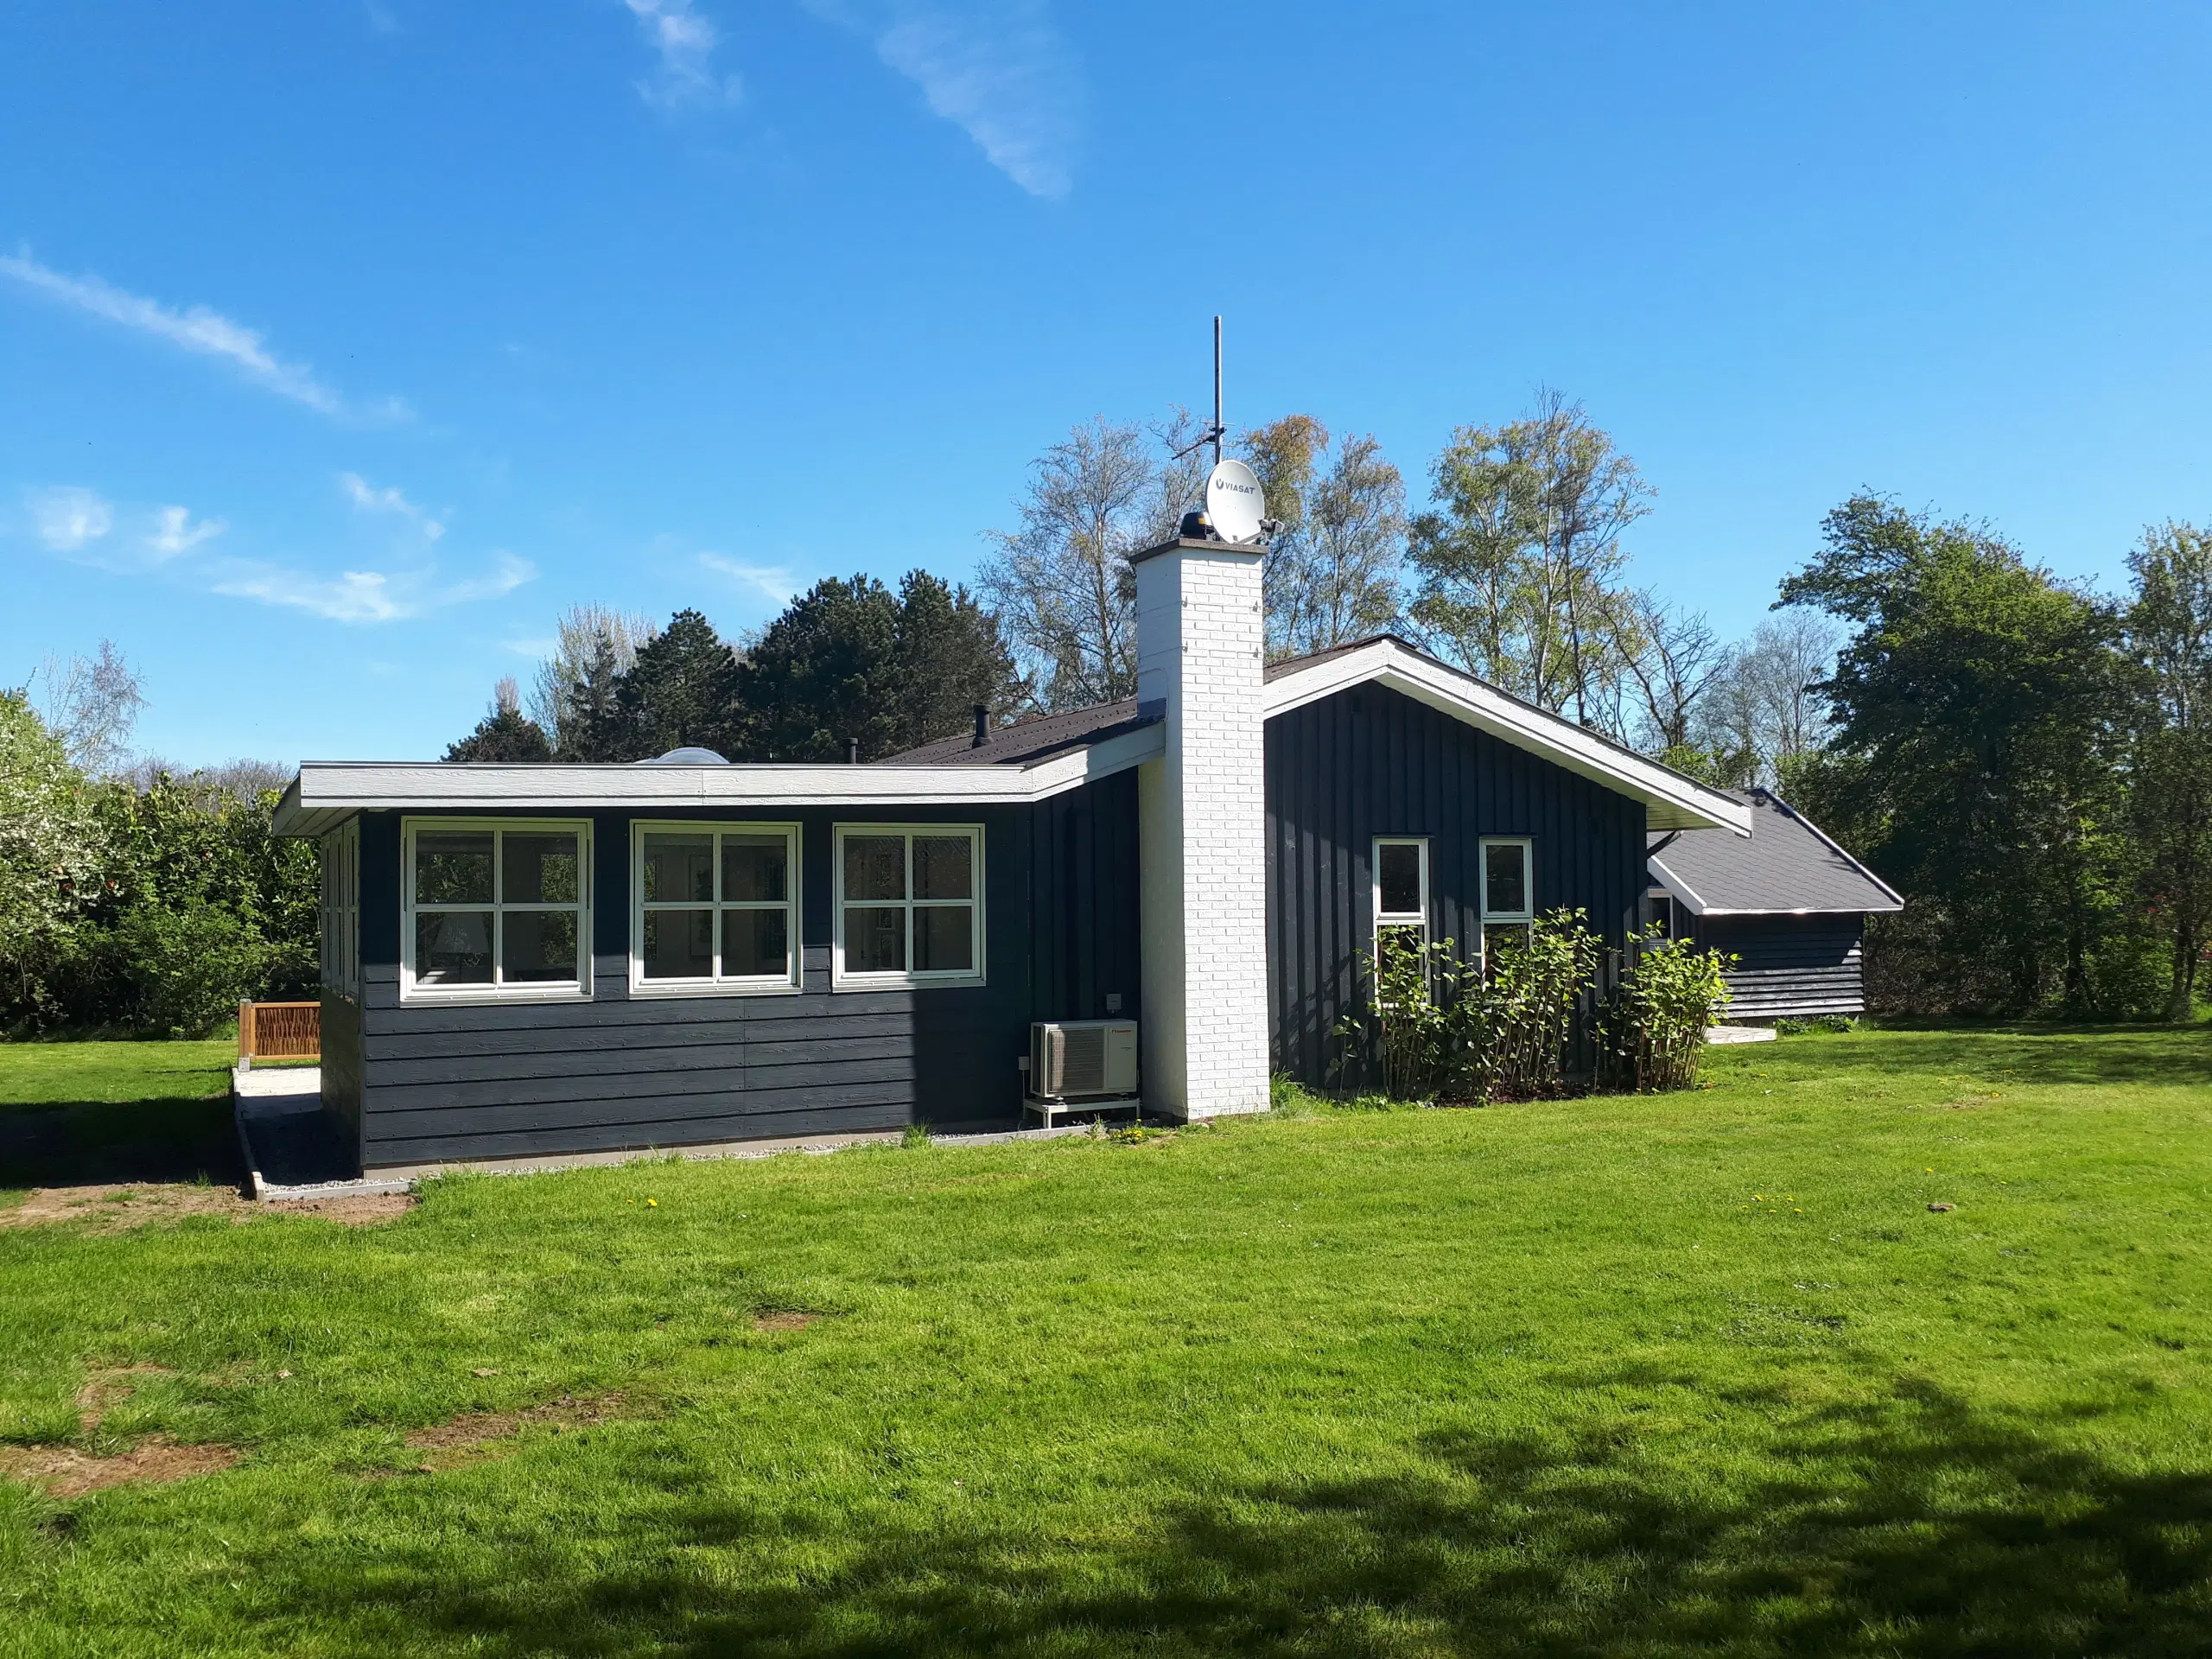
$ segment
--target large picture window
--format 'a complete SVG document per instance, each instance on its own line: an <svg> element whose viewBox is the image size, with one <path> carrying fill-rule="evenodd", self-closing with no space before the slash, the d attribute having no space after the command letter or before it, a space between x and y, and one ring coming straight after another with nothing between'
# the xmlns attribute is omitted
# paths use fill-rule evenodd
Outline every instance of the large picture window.
<svg viewBox="0 0 2212 1659"><path fill-rule="evenodd" d="M842 825L836 829L836 984L852 986L978 984L983 982L982 910L983 837L981 827Z"/></svg>
<svg viewBox="0 0 2212 1659"><path fill-rule="evenodd" d="M635 891L632 963L632 988L640 995L788 993L801 988L798 918L798 830L794 824L645 823L635 826L632 864Z"/></svg>
<svg viewBox="0 0 2212 1659"><path fill-rule="evenodd" d="M402 991L408 997L553 999L588 995L589 828L585 823L414 819L403 826Z"/></svg>

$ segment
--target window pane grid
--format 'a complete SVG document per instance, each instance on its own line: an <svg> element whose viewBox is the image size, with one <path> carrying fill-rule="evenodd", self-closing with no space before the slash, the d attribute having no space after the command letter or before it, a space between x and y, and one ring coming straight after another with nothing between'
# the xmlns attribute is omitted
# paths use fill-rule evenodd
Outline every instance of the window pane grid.
<svg viewBox="0 0 2212 1659"><path fill-rule="evenodd" d="M733 985L764 988L791 986L797 899L791 874L796 861L795 831L753 827L640 832L639 880L641 935L637 954L639 982L658 987ZM664 880L676 889L674 896L652 896ZM744 890L744 897L730 897L733 886Z"/></svg>
<svg viewBox="0 0 2212 1659"><path fill-rule="evenodd" d="M533 825L526 827L410 829L408 878L414 988L433 991L582 990L588 906L587 837L579 827ZM423 899L425 885L440 897Z"/></svg>
<svg viewBox="0 0 2212 1659"><path fill-rule="evenodd" d="M978 971L979 836L970 830L888 830L857 826L838 830L842 976L911 982L974 978Z"/></svg>

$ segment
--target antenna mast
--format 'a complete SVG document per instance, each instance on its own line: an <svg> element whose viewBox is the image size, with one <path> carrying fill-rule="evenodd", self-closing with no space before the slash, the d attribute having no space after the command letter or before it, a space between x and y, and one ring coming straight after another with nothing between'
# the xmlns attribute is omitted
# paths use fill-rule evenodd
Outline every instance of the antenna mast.
<svg viewBox="0 0 2212 1659"><path fill-rule="evenodd" d="M1214 403L1211 436L1215 465L1218 467L1223 459L1223 440L1224 434L1223 414L1223 346L1222 317L1217 314L1213 320L1214 375Z"/></svg>

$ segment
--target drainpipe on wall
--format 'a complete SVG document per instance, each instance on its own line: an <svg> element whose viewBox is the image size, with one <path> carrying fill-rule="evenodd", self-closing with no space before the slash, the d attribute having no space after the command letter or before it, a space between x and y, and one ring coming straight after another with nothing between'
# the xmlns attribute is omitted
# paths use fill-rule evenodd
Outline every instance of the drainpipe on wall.
<svg viewBox="0 0 2212 1659"><path fill-rule="evenodd" d="M1257 546L1181 537L1135 555L1140 709L1165 721L1165 755L1139 769L1142 1011L1141 1030L1144 1103L1148 1111L1182 1120L1264 1110L1268 1105L1265 908L1262 550Z"/></svg>

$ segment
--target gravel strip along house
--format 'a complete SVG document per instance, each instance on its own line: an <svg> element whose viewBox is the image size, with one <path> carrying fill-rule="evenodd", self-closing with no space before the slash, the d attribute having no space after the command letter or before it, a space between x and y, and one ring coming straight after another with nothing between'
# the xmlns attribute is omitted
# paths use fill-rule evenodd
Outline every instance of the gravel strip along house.
<svg viewBox="0 0 2212 1659"><path fill-rule="evenodd" d="M322 1106L366 1172L903 1130L1013 1126L1029 1088L1033 1021L1130 1021L1146 1111L1178 1121L1264 1109L1271 1071L1329 1082L1339 1016L1357 1006L1361 961L1382 926L1475 943L1558 906L1579 907L1617 945L1640 915L1650 831L1750 832L1753 809L1386 637L1266 666L1258 547L1182 537L1136 556L1140 685L1135 701L975 730L873 765L727 764L693 751L639 765L307 763L276 809L277 834L321 838L325 857Z"/></svg>

